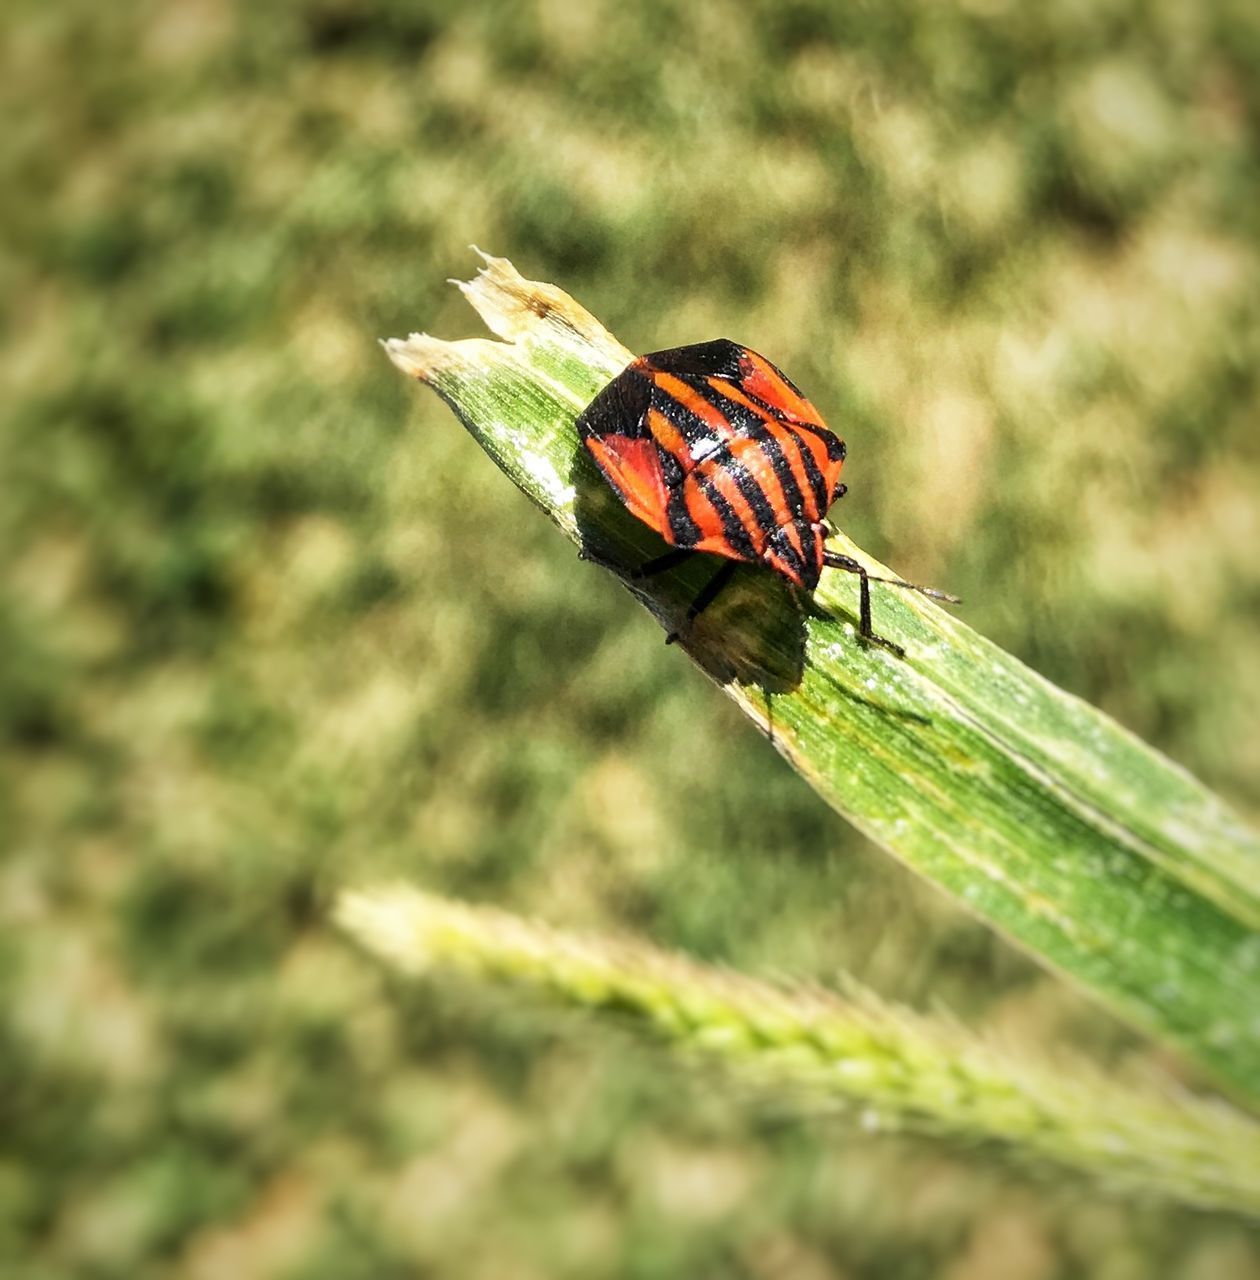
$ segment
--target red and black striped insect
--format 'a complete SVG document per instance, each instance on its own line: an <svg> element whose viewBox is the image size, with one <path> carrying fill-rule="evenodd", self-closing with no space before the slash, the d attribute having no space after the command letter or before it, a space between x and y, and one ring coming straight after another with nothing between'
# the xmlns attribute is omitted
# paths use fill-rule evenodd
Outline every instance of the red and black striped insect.
<svg viewBox="0 0 1260 1280"><path fill-rule="evenodd" d="M640 356L607 385L576 420L580 436L610 486L629 511L663 536L674 549L629 573L634 579L669 570L697 551L723 557L727 560L696 598L688 612L689 623L717 597L739 562L761 563L807 593L815 590L823 567L834 567L860 576L860 632L865 639L880 640L872 630L869 582L877 580L956 603L948 594L895 579L873 578L858 561L825 548L827 510L847 489L839 480L846 447L794 384L766 358L729 340L716 340Z"/></svg>

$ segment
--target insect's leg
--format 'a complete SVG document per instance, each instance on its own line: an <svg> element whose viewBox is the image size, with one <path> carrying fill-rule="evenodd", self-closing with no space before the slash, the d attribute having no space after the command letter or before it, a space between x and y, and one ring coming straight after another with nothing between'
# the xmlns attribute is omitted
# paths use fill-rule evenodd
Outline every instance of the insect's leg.
<svg viewBox="0 0 1260 1280"><path fill-rule="evenodd" d="M738 563L733 560L726 560L701 590L693 601L687 612L687 622L691 622L710 606L725 587L738 567Z"/></svg>
<svg viewBox="0 0 1260 1280"><path fill-rule="evenodd" d="M678 566L695 553L688 548L675 548L647 562L636 569L630 570L624 575L632 580L639 580L660 574Z"/></svg>
<svg viewBox="0 0 1260 1280"><path fill-rule="evenodd" d="M578 552L579 559L600 565L623 578L634 581L657 575L678 566L694 553L687 548L675 548L655 558L636 568L627 568L583 546Z"/></svg>
<svg viewBox="0 0 1260 1280"><path fill-rule="evenodd" d="M960 598L940 590L900 580L873 576L855 559L826 549L823 556L824 565L857 574L860 578L860 629L863 637L877 642L900 654L904 654L900 647L873 634L871 623L869 583L874 581L915 591L932 598L955 604L962 603Z"/></svg>
<svg viewBox="0 0 1260 1280"><path fill-rule="evenodd" d="M870 576L864 566L851 557L827 550L823 554L823 565L859 575L860 584L860 635L866 639L874 639L872 624L869 586Z"/></svg>
<svg viewBox="0 0 1260 1280"><path fill-rule="evenodd" d="M735 560L726 560L705 585L694 599L687 612L686 620L688 627L714 601L727 584L738 566ZM679 633L668 634L665 643L669 644L677 640Z"/></svg>
<svg viewBox="0 0 1260 1280"><path fill-rule="evenodd" d="M859 575L860 588L859 627L861 638L880 645L899 657L905 657L904 650L898 645L874 633L872 625L869 584L872 578L862 564L850 557L829 550L824 552L824 565ZM887 581L883 579L873 579L877 581Z"/></svg>

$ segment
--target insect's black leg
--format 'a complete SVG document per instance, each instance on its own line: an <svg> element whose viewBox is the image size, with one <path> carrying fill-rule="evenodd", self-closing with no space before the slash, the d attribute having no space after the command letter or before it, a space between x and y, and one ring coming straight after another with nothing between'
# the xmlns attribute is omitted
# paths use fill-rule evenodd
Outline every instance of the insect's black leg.
<svg viewBox="0 0 1260 1280"><path fill-rule="evenodd" d="M841 569L859 576L860 584L860 635L866 639L874 639L872 624L869 586L870 576L864 566L851 557L830 551L824 551L823 560L826 566Z"/></svg>
<svg viewBox="0 0 1260 1280"><path fill-rule="evenodd" d="M738 566L735 560L726 560L710 579L697 595L688 609L686 619L688 626L714 601L727 584ZM665 643L669 644L677 640L679 633L668 634Z"/></svg>
<svg viewBox="0 0 1260 1280"><path fill-rule="evenodd" d="M899 580L872 576L857 560L825 549L823 559L825 565L856 574L860 576L860 633L866 639L875 641L901 656L905 653L900 647L872 633L869 582L874 581L916 591L927 596L950 603L962 603L959 598L943 591Z"/></svg>
<svg viewBox="0 0 1260 1280"><path fill-rule="evenodd" d="M676 548L650 560L636 568L627 568L586 548L581 548L578 553L579 559L600 565L626 579L635 581L665 572L681 564L691 555L695 553L685 548Z"/></svg>
<svg viewBox="0 0 1260 1280"><path fill-rule="evenodd" d="M676 548L650 560L638 568L627 572L626 576L632 580L644 579L667 571L680 565L689 557L695 553L685 548Z"/></svg>
<svg viewBox="0 0 1260 1280"><path fill-rule="evenodd" d="M859 630L862 638L880 645L899 657L904 657L904 650L895 643L873 633L869 585L871 577L865 567L853 558L830 551L824 551L824 564L830 567L837 568L858 575L860 585Z"/></svg>
<svg viewBox="0 0 1260 1280"><path fill-rule="evenodd" d="M687 612L687 619L690 623L710 606L727 584L738 567L738 563L733 560L726 560L705 585L693 601Z"/></svg>

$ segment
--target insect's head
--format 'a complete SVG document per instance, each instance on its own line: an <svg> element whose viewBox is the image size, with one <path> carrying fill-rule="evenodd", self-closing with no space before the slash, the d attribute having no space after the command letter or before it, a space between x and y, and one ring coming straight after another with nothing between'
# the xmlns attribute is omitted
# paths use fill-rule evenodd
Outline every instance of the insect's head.
<svg viewBox="0 0 1260 1280"><path fill-rule="evenodd" d="M824 541L827 531L821 523L800 520L777 527L767 540L762 558L769 567L806 591L813 591L818 583L823 563Z"/></svg>

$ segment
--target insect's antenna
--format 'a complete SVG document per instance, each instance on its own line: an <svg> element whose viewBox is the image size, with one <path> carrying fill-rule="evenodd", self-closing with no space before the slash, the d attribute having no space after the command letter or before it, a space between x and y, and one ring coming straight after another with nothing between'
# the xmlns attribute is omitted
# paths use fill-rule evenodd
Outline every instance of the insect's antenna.
<svg viewBox="0 0 1260 1280"><path fill-rule="evenodd" d="M953 604L959 604L963 603L961 598L941 590L896 579L891 579L871 576L869 580L912 590L934 599Z"/></svg>

